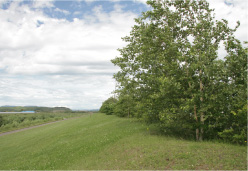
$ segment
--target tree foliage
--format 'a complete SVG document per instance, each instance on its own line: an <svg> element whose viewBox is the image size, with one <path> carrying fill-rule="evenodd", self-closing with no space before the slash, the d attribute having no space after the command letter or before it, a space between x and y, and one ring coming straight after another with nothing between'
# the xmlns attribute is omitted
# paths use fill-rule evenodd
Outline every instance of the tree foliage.
<svg viewBox="0 0 248 171"><path fill-rule="evenodd" d="M116 99L112 97L109 98L105 101L103 103L99 111L108 115L112 115L114 113L114 109L117 102L117 99Z"/></svg>
<svg viewBox="0 0 248 171"><path fill-rule="evenodd" d="M246 114L247 106L246 92L247 88L247 48L243 47L239 40L235 38L234 33L240 24L238 21L237 26L232 29L228 27L228 22L224 19L220 21L214 19L213 10L209 8L208 2L204 0L194 1L195 0L159 1L150 0L146 2L152 7L152 10L143 13L141 17L136 19L136 25L133 26L130 35L122 39L129 44L120 50L120 56L116 58L111 62L120 67L120 71L113 76L119 84L119 88L117 91L119 95L115 111L118 113L124 112L127 108L127 104L132 110L134 116L143 117L147 122L159 122L164 132L176 132L187 137L194 137L198 140L217 138L223 138L224 140L242 143L246 140L247 126ZM218 55L218 49L223 42L228 55L223 60Z"/></svg>
<svg viewBox="0 0 248 171"><path fill-rule="evenodd" d="M0 114L0 128L2 126L3 122L3 118Z"/></svg>

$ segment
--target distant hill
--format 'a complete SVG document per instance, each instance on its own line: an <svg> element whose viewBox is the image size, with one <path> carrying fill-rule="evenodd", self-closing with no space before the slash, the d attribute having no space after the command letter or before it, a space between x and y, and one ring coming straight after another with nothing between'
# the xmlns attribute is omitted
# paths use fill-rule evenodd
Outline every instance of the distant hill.
<svg viewBox="0 0 248 171"><path fill-rule="evenodd" d="M32 106L1 106L0 108L0 112L18 112L27 111L44 112L71 112L71 109L64 107L48 107Z"/></svg>
<svg viewBox="0 0 248 171"><path fill-rule="evenodd" d="M0 107L15 107L17 106L5 105L3 106Z"/></svg>

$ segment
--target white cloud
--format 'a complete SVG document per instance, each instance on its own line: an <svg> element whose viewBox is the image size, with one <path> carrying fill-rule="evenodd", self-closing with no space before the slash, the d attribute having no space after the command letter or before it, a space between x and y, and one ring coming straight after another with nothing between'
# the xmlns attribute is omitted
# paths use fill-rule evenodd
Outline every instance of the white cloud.
<svg viewBox="0 0 248 171"><path fill-rule="evenodd" d="M96 7L92 12L91 16L86 16L82 19L75 18L72 22L62 19L50 18L41 11L33 8L44 7L46 5L34 3L34 6L26 5L20 6L19 2L13 2L7 10L0 10L0 70L0 74L3 79L1 82L0 96L1 94L0 105L32 105L55 106L67 106L73 108L99 108L102 101L109 97L114 88L114 81L111 76L118 70L109 62L119 54L116 49L125 45L121 37L128 35L134 22L133 18L137 16L134 13L122 11L120 6L116 6L114 11L107 13L102 10L100 6ZM55 11L67 13L56 8ZM51 7L53 5L47 4Z"/></svg>
<svg viewBox="0 0 248 171"><path fill-rule="evenodd" d="M134 0L134 2L138 2L141 3L146 4L147 0Z"/></svg>
<svg viewBox="0 0 248 171"><path fill-rule="evenodd" d="M57 75L55 76L46 76L35 78L23 76L18 79L18 77L13 77L5 78L0 80L0 104L5 105L9 104L8 101L10 101L16 105L25 105L30 104L44 106L64 106L69 107L74 109L85 108L98 108L100 103L104 100L111 94L107 93L112 91L113 84L109 76L98 77L94 76L82 80L82 76L69 76ZM101 84L105 82L105 81L109 81L105 84ZM103 93L102 90L106 90Z"/></svg>
<svg viewBox="0 0 248 171"><path fill-rule="evenodd" d="M76 11L72 14L75 15L79 15L83 12L79 11Z"/></svg>
<svg viewBox="0 0 248 171"><path fill-rule="evenodd" d="M210 7L211 9L215 9L214 13L217 20L219 20L224 19L228 21L228 24L233 30L237 24L237 21L240 21L241 25L235 33L236 38L240 40L243 44L243 42L248 40L248 33L247 28L248 30L248 22L247 18L248 16L247 14L248 2L243 0L209 0ZM226 52L223 44L222 43L218 51L219 57L221 59L223 59L227 54Z"/></svg>
<svg viewBox="0 0 248 171"><path fill-rule="evenodd" d="M235 23L238 21L240 21L241 25L235 34L236 37L243 42L248 40L248 34L247 30L248 26L248 19L247 21L248 14L247 10L248 6L248 1L244 0L232 0L226 1L231 5L227 5L225 2L225 0L209 0L210 6L210 8L215 9L215 15L217 20L225 19L229 22L229 26L234 29L237 24Z"/></svg>
<svg viewBox="0 0 248 171"><path fill-rule="evenodd" d="M31 7L38 8L50 8L54 7L54 0L33 0L33 6Z"/></svg>
<svg viewBox="0 0 248 171"><path fill-rule="evenodd" d="M55 8L55 10L54 11L62 13L66 15L69 15L71 13L69 11L60 9L59 8Z"/></svg>
<svg viewBox="0 0 248 171"><path fill-rule="evenodd" d="M95 14L90 17L95 19L95 23L90 20L86 17L87 21L76 19L72 22L62 19L61 20L49 18L36 11L32 11L28 10L22 11L19 6L16 4L14 8L12 4L11 10L1 10L1 30L6 30L0 33L1 38L0 43L1 53L2 67L6 61L5 66L8 65L8 68L18 68L18 65L11 65L9 58L13 58L15 54L17 56L14 58L23 59L21 67L22 66L23 72L34 66L30 65L32 63L37 65L63 63L77 63L83 61L87 62L94 61L108 61L113 58L118 54L116 49L124 45L120 37L127 35L133 23L134 14L130 13L124 13L119 9L108 14L103 12L100 7L97 7L93 10ZM37 22L42 20L43 24L37 27ZM12 12L16 13L13 15L8 15ZM126 20L131 22L120 22ZM39 70L39 67L34 67L38 70Z"/></svg>

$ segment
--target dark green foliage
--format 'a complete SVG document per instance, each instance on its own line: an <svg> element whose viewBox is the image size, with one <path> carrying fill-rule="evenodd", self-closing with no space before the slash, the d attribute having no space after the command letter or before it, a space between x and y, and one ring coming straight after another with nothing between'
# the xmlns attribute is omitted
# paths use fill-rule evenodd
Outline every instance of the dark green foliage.
<svg viewBox="0 0 248 171"><path fill-rule="evenodd" d="M136 105L133 99L128 95L122 95L124 96L120 96L120 98L116 104L114 111L114 112L117 116L124 117L133 117L135 114L136 109L135 106Z"/></svg>
<svg viewBox="0 0 248 171"><path fill-rule="evenodd" d="M117 102L117 99L116 99L112 97L109 98L105 101L103 103L99 111L108 115L112 115L114 113L114 109Z"/></svg>
<svg viewBox="0 0 248 171"><path fill-rule="evenodd" d="M146 2L152 7L151 11L144 12L142 16L136 20L136 25L133 26L130 35L122 39L129 44L125 48L119 49L121 57L117 57L111 62L120 67L120 71L113 76L119 84L116 94L118 92L118 101L115 106L115 114L122 116L133 116L142 117L146 122L150 123L155 122L159 123L163 132L170 132L185 137L193 137L197 140L220 138L230 142L245 144L247 132L247 116L246 112L247 108L247 49L233 36L240 23L233 29L229 28L226 20L219 21L214 19L213 10L209 8L209 4L204 0L195 1L191 0L187 1L156 1L150 0ZM224 60L220 60L218 56L218 49L221 42L224 42L227 54Z"/></svg>
<svg viewBox="0 0 248 171"><path fill-rule="evenodd" d="M3 122L3 118L0 114L0 128L2 126Z"/></svg>

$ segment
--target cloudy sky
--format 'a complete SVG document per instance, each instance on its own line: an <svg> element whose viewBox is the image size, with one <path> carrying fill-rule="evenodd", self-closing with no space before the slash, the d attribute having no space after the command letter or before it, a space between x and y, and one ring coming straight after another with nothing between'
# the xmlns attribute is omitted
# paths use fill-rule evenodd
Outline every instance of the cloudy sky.
<svg viewBox="0 0 248 171"><path fill-rule="evenodd" d="M98 109L104 100L111 96L111 92L114 90L115 84L112 75L119 70L109 61L119 55L117 49L125 46L125 42L121 41L121 37L128 35L134 23L134 18L140 17L141 12L149 9L144 0L108 0L102 1L91 0L81 1L77 0L73 1L52 1L44 0L42 1L0 0L0 106L7 105L15 105L62 106L68 107L72 109ZM235 26L237 19L242 23L236 34L237 38L243 41L247 41L247 4L247 0L211 0L210 3L211 8L215 8L216 19L224 18L228 20L231 28Z"/></svg>

